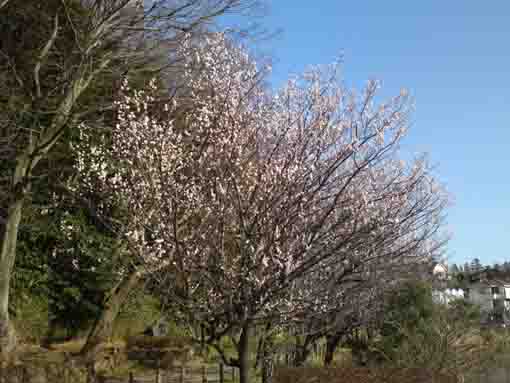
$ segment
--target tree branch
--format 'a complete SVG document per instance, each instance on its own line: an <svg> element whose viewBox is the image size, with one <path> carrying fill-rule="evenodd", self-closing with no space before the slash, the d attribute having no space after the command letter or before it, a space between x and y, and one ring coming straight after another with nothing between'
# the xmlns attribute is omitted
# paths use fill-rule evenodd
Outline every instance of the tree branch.
<svg viewBox="0 0 510 383"><path fill-rule="evenodd" d="M48 56L49 52L55 41L58 34L59 23L58 18L58 12L54 19L54 27L52 35L43 49L39 57L34 69L34 77L36 89L36 94L37 98L42 98L40 83L39 74L41 67L45 61Z"/></svg>

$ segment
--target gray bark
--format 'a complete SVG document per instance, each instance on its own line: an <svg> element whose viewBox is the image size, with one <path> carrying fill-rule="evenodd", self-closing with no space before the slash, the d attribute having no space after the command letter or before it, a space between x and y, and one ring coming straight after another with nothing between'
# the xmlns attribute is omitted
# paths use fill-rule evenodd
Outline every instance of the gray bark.
<svg viewBox="0 0 510 383"><path fill-rule="evenodd" d="M135 270L126 275L112 291L105 304L105 308L101 312L89 334L86 342L81 352L87 356L93 356L99 345L109 339L112 335L114 322L123 306L127 300L130 294L140 281L141 275L138 271Z"/></svg>
<svg viewBox="0 0 510 383"><path fill-rule="evenodd" d="M16 337L15 332L9 317L9 293L10 281L15 260L17 240L24 200L25 196L29 189L29 185L25 182L28 169L28 162L24 156L18 160L18 164L15 171L13 179L14 190L9 204L7 217L1 239L0 266L0 359L4 359L12 352L16 345Z"/></svg>
<svg viewBox="0 0 510 383"><path fill-rule="evenodd" d="M248 323L243 327L240 338L238 349L239 361L240 383L250 383L250 374L249 351L249 342L250 328Z"/></svg>

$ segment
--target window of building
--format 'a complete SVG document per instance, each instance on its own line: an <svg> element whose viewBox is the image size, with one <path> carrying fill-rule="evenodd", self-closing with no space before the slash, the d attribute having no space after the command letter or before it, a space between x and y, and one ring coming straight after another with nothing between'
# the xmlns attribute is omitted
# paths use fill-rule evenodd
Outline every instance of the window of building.
<svg viewBox="0 0 510 383"><path fill-rule="evenodd" d="M499 294L499 287L497 286L495 286L491 288L491 293L494 294Z"/></svg>

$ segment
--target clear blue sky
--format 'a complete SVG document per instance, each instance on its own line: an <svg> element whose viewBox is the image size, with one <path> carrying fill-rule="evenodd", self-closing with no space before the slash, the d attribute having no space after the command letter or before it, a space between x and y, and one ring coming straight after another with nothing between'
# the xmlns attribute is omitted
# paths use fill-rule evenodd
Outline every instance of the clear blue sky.
<svg viewBox="0 0 510 383"><path fill-rule="evenodd" d="M450 262L460 263L478 256L484 264L510 259L509 241L510 233L510 1L438 0L415 1L341 0L272 0L267 16L260 21L269 29L282 29L282 34L262 45L274 58L272 82L279 85L291 73L301 72L307 65L329 63L343 51L345 65L344 78L349 86L360 87L369 77L382 80L385 94L396 94L401 87L409 88L417 103L412 126L404 146L410 151L427 151L436 165L441 179L455 198L455 204L449 211L448 222L454 236L449 246Z"/></svg>

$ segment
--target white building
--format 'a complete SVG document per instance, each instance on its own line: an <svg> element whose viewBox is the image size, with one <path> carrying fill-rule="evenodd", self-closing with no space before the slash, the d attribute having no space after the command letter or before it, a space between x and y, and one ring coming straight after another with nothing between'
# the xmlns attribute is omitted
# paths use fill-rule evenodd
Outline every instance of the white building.
<svg viewBox="0 0 510 383"><path fill-rule="evenodd" d="M449 288L442 290L433 290L433 298L435 302L440 303L447 304L457 299L464 299L465 297L464 290L460 289L447 289Z"/></svg>
<svg viewBox="0 0 510 383"><path fill-rule="evenodd" d="M432 270L433 280L433 298L435 302L440 303L447 304L456 299L465 299L469 302L479 306L482 316L482 323L491 324L503 324L510 325L510 281L505 281L494 278L485 271L478 272L469 276L469 281L467 281L467 287L463 289L448 288L448 281L452 279L448 272L448 266L444 263L439 263L434 265Z"/></svg>
<svg viewBox="0 0 510 383"><path fill-rule="evenodd" d="M464 291L461 289L453 289L447 288L447 282L451 277L448 273L448 268L446 263L438 263L434 265L432 270L433 282L433 298L435 302L440 303L447 304L456 299L464 299Z"/></svg>
<svg viewBox="0 0 510 383"><path fill-rule="evenodd" d="M482 320L485 322L502 322L506 324L510 323L510 283L494 279L489 280L482 277L479 279L471 282L468 288L465 289L465 298L470 302L479 306L482 313Z"/></svg>

